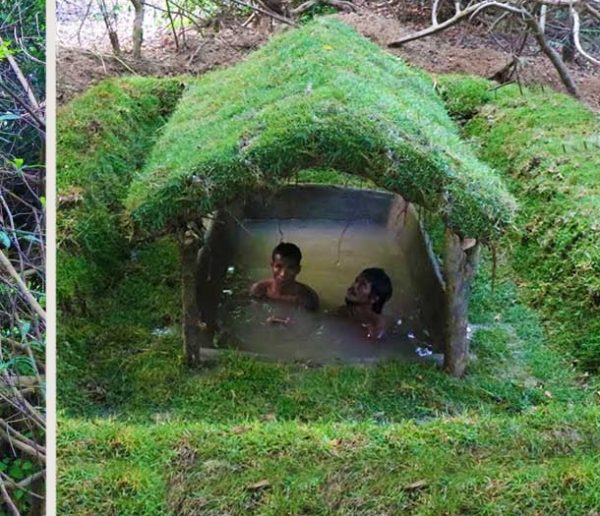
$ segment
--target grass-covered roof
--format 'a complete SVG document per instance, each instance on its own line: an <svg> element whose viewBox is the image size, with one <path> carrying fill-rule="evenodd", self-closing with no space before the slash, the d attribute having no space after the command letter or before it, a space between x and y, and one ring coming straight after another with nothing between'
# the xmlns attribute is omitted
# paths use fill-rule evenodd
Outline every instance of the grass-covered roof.
<svg viewBox="0 0 600 516"><path fill-rule="evenodd" d="M257 187L274 184L300 170L317 167L330 168L367 177L383 188L402 194L408 200L440 213L448 226L461 235L489 240L512 220L514 202L498 177L485 165L476 159L450 119L429 78L373 44L342 23L332 19L323 18L298 30L290 31L278 37L235 67L205 75L190 86L154 148L144 168L132 184L128 200L133 219L147 230L157 230L194 212L208 213Z"/></svg>

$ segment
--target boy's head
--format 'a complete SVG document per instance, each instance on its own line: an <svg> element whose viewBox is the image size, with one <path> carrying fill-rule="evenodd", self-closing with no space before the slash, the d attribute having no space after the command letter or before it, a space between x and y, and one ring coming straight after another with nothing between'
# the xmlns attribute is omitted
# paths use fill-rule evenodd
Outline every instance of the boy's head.
<svg viewBox="0 0 600 516"><path fill-rule="evenodd" d="M271 265L274 281L281 285L294 281L301 269L300 263L302 258L301 250L295 244L291 243L282 242L273 249Z"/></svg>
<svg viewBox="0 0 600 516"><path fill-rule="evenodd" d="M347 291L346 300L347 304L362 305L370 305L374 312L381 313L383 306L392 297L392 286L390 278L383 269L377 268L369 268L362 271L356 278L353 283Z"/></svg>

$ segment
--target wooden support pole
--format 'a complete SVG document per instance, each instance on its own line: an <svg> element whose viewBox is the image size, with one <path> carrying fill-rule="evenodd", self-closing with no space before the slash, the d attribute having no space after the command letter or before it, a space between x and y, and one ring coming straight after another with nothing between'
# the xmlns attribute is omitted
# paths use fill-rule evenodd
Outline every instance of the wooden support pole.
<svg viewBox="0 0 600 516"><path fill-rule="evenodd" d="M196 367L200 365L201 361L201 350L203 338L202 332L200 311L198 306L196 280L198 255L202 244L202 235L191 229L186 230L181 239L182 293L182 304L183 318L182 322L183 330L184 350L188 367Z"/></svg>
<svg viewBox="0 0 600 516"><path fill-rule="evenodd" d="M444 335L445 344L444 369L451 374L457 377L463 377L468 363L469 352L467 336L468 310L471 281L475 271L479 256L480 245L472 239L462 239L447 228L445 233L444 272L446 282Z"/></svg>

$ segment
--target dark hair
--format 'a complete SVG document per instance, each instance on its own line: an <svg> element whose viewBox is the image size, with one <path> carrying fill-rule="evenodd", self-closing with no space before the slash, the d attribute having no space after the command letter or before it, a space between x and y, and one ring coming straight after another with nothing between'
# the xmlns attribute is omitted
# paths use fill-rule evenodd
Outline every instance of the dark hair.
<svg viewBox="0 0 600 516"><path fill-rule="evenodd" d="M299 247L292 243L281 242L273 249L272 254L272 260L274 260L276 254L278 254L283 258L294 262L299 267L302 257Z"/></svg>
<svg viewBox="0 0 600 516"><path fill-rule="evenodd" d="M367 268L360 273L371 285L372 291L377 295L378 299L372 306L373 310L377 313L381 313L384 304L391 298L393 290L391 280L382 268Z"/></svg>

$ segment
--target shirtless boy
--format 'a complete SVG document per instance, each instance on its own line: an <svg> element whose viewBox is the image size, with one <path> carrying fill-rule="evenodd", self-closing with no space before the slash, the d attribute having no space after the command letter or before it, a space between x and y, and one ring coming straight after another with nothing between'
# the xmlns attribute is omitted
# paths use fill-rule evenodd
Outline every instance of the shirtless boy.
<svg viewBox="0 0 600 516"><path fill-rule="evenodd" d="M310 311L317 311L319 307L319 298L316 292L308 286L296 281L296 277L300 272L301 268L300 264L302 257L301 251L295 244L282 242L273 249L272 253L271 266L273 277L255 283L251 288L250 293L253 297L272 300L295 305ZM274 320L270 322L288 323L290 319Z"/></svg>
<svg viewBox="0 0 600 516"><path fill-rule="evenodd" d="M346 306L341 309L342 314L360 323L366 329L367 338L376 340L383 337L387 328L386 318L381 314L384 304L392 297L392 285L389 277L381 268L369 268L364 270L357 276L352 285L348 288L345 299Z"/></svg>

